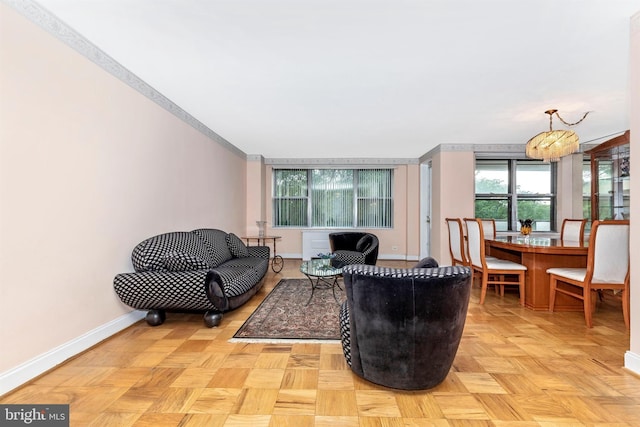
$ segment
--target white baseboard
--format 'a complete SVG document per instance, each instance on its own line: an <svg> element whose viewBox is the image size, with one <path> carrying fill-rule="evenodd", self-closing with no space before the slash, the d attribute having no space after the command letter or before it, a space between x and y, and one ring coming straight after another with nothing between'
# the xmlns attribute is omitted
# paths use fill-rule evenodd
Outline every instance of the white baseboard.
<svg viewBox="0 0 640 427"><path fill-rule="evenodd" d="M408 256L404 254L380 254L378 257L379 260L391 260L414 261L419 261L419 258L416 256ZM298 253L278 253L278 255L282 256L285 260L288 259L302 259L302 254Z"/></svg>
<svg viewBox="0 0 640 427"><path fill-rule="evenodd" d="M414 256L408 256L405 254L379 254L378 259L379 260L391 260L412 261L418 261L419 259L418 257Z"/></svg>
<svg viewBox="0 0 640 427"><path fill-rule="evenodd" d="M290 259L300 259L302 258L302 254L300 253L282 253L278 252L277 255L282 256L285 260L285 262ZM273 253L270 254L273 255Z"/></svg>
<svg viewBox="0 0 640 427"><path fill-rule="evenodd" d="M1 396L33 379L63 362L144 318L146 314L146 311L135 310L124 315L94 329L70 341L48 351L16 367L4 372L0 373L0 396Z"/></svg>
<svg viewBox="0 0 640 427"><path fill-rule="evenodd" d="M637 354L630 351L626 351L624 358L624 367L629 370L638 375L640 375L640 354Z"/></svg>

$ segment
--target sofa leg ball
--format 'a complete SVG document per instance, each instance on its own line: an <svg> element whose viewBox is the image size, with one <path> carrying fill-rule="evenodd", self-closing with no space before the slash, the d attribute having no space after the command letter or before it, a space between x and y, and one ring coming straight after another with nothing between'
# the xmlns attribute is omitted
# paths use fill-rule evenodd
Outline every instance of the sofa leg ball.
<svg viewBox="0 0 640 427"><path fill-rule="evenodd" d="M160 325L165 322L166 317L166 313L162 310L149 310L146 315L145 319L149 326L156 326Z"/></svg>
<svg viewBox="0 0 640 427"><path fill-rule="evenodd" d="M219 312L211 311L207 311L204 316L204 321L207 327L214 327L219 325L223 317L223 314Z"/></svg>

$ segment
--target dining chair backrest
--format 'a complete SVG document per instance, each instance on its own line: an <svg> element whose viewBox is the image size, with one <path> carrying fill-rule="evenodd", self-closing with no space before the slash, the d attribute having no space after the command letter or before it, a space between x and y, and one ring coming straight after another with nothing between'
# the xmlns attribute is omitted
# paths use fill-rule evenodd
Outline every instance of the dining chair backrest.
<svg viewBox="0 0 640 427"><path fill-rule="evenodd" d="M466 225L467 233L467 243L469 259L470 264L479 267L483 267L484 263L483 261L484 255L484 233L481 220L473 218L465 218L464 220Z"/></svg>
<svg viewBox="0 0 640 427"><path fill-rule="evenodd" d="M487 239L495 239L496 235L496 231L495 220L493 219L481 219L484 234L484 238Z"/></svg>
<svg viewBox="0 0 640 427"><path fill-rule="evenodd" d="M496 257L487 257L485 253L485 240L482 220L477 218L465 218L464 221L466 225L467 233L467 242L469 258L469 266L476 272L480 273L481 277L481 286L480 299L479 303L483 305L486 295L488 286L493 285L500 290L500 295L504 296L504 286L516 285L519 287L520 305L524 306L525 302L525 277L527 266L508 260L500 259Z"/></svg>
<svg viewBox="0 0 640 427"><path fill-rule="evenodd" d="M581 245L584 241L584 230L586 223L587 219L564 219L562 224L561 233L560 237L562 241L567 241L580 242Z"/></svg>
<svg viewBox="0 0 640 427"><path fill-rule="evenodd" d="M452 265L461 264L466 266L467 262L464 247L464 237L462 225L462 221L458 218L446 218L445 220L447 224L449 236L449 248L452 261Z"/></svg>
<svg viewBox="0 0 640 427"><path fill-rule="evenodd" d="M589 244L588 265L585 280L595 284L600 283L624 283L629 280L629 220L611 220L609 221L594 221L591 232Z"/></svg>

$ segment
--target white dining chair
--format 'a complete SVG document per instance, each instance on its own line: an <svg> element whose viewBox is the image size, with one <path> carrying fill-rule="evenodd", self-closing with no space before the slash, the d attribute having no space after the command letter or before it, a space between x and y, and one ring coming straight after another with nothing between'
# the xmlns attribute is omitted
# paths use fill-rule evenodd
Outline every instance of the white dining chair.
<svg viewBox="0 0 640 427"><path fill-rule="evenodd" d="M584 231L587 219L567 219L569 218L563 220L560 237L561 241L578 242L581 246L584 241Z"/></svg>
<svg viewBox="0 0 640 427"><path fill-rule="evenodd" d="M621 291L623 316L626 327L629 328L629 312L630 308L629 285L630 270L629 253L629 220L609 220L607 221L593 221L589 242L586 268L551 268L546 271L550 276L549 311L554 311L556 293L560 292L583 301L584 314L587 327L591 328L593 324L593 310L596 301L591 293L601 290L608 290ZM566 285L562 287L557 286L560 281ZM572 287L564 287L568 285Z"/></svg>
<svg viewBox="0 0 640 427"><path fill-rule="evenodd" d="M496 231L495 220L493 219L481 219L484 235L485 239L492 239L492 240L496 238Z"/></svg>
<svg viewBox="0 0 640 427"><path fill-rule="evenodd" d="M487 258L485 255L485 243L484 232L481 219L473 218L464 218L467 230L467 240L469 259L470 265L474 271L480 273L482 277L481 284L481 289L480 304L483 304L485 299L488 285L504 286L509 285L515 285L519 286L520 305L524 305L525 297L525 274L527 267L521 264L507 260L495 258Z"/></svg>
<svg viewBox="0 0 640 427"><path fill-rule="evenodd" d="M494 219L485 219L481 219L485 239L495 240L496 236L496 228ZM504 296L504 286L500 286L500 292L501 296ZM496 257L486 255L485 257L487 260L492 259L496 259ZM466 258L469 259L468 253Z"/></svg>
<svg viewBox="0 0 640 427"><path fill-rule="evenodd" d="M449 248L451 259L451 265L468 265L468 261L465 252L464 236L462 222L459 218L446 218L445 220L447 224L449 239Z"/></svg>

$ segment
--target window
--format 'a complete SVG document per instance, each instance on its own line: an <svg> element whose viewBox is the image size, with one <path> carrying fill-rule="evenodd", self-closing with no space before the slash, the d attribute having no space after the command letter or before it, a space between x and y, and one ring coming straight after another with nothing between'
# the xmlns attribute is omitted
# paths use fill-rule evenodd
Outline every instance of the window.
<svg viewBox="0 0 640 427"><path fill-rule="evenodd" d="M390 228L392 224L392 181L393 173L392 169L274 169L273 216L274 227L349 228L353 227L368 228Z"/></svg>
<svg viewBox="0 0 640 427"><path fill-rule="evenodd" d="M555 163L545 163L541 161L525 160L491 160L477 159L476 163L475 178L475 216L479 218L493 218L496 222L496 230L501 231L519 230L519 220L528 219L534 219L533 231L551 231L556 229L556 182L555 178L556 170Z"/></svg>

